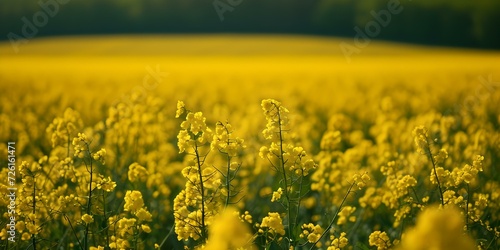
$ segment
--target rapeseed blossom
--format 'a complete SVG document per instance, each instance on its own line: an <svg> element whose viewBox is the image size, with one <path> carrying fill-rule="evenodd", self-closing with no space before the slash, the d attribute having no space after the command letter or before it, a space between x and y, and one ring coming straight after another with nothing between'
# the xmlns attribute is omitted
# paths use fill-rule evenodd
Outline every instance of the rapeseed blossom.
<svg viewBox="0 0 500 250"><path fill-rule="evenodd" d="M271 202L274 202L279 200L279 198L280 200L283 193L282 188L281 190L281 186L277 191L273 192L272 199L271 197Z"/></svg>
<svg viewBox="0 0 500 250"><path fill-rule="evenodd" d="M264 233L269 233L273 236L278 235L284 236L285 232L284 227L282 223L282 220L278 213L274 212L269 212L267 216L263 218L261 223L257 226L259 229L259 233L263 234Z"/></svg>
<svg viewBox="0 0 500 250"><path fill-rule="evenodd" d="M340 237L338 237L338 238L333 235L330 236L330 240L331 242L327 249L328 250L339 250L343 249L348 246L349 241L348 240L346 236L347 235L345 232L341 232Z"/></svg>
<svg viewBox="0 0 500 250"><path fill-rule="evenodd" d="M140 191L134 190L132 191L128 190L125 195L125 198L124 211L138 212L137 211L144 206L144 202Z"/></svg>
<svg viewBox="0 0 500 250"><path fill-rule="evenodd" d="M309 243L316 243L320 238L320 237L324 231L324 229L319 225L315 225L311 223L307 224L305 224L301 226L302 232L300 235L300 238L306 238Z"/></svg>
<svg viewBox="0 0 500 250"><path fill-rule="evenodd" d="M247 250L256 249L253 243L253 236L248 226L239 220L237 212L232 208L228 208L214 219L213 223L210 224L209 229L210 236L204 248L206 250L235 249L245 249Z"/></svg>
<svg viewBox="0 0 500 250"><path fill-rule="evenodd" d="M468 250L477 249L474 242L464 231L464 223L462 214L453 206L448 206L444 208L439 208L434 206L426 209L418 216L416 226L412 229L408 230L401 243L401 249L410 250L439 249L447 249Z"/></svg>
<svg viewBox="0 0 500 250"><path fill-rule="evenodd" d="M148 174L148 172L146 168L142 166L137 163L133 163L129 166L128 173L128 180L132 182L141 181L143 182L146 181Z"/></svg>
<svg viewBox="0 0 500 250"><path fill-rule="evenodd" d="M179 87L189 91L185 98L204 112L190 111L182 101L175 105L173 91L153 93L143 96L133 93L118 101L94 99L97 109L88 107L87 91L74 100L64 97L70 107L58 116L59 109L49 108L40 116L41 107L60 99L40 99L41 104L22 107L17 115L6 102L0 118L2 135L5 140L16 139L16 153L10 153L7 144L0 144L0 151L5 156L16 154L15 188L16 247L25 248L34 244L42 250L57 244L64 248L84 248L84 241L88 249L160 249L249 248L290 249L348 249L366 246L375 249L409 249L419 239L427 239L423 248L427 249L453 236L461 245L494 250L499 244L500 235L497 170L499 133L495 130L500 118L495 112L499 97L496 92L470 109L446 110L460 98L475 93L472 84L451 90L437 86L404 85L397 93L391 88L365 85L361 82L350 90L340 86L325 91L345 93L346 98L366 94L364 99L346 99L313 97L294 92L284 84L280 94L270 92L265 95L282 98L282 102L267 98L260 105L245 98L238 98L225 86L214 96L211 88L197 86L210 94L197 95L191 85ZM9 170L7 165L0 172L5 179L0 188L6 194L0 197L0 209L4 215L0 246L7 247L10 197ZM445 211L452 206L457 211L437 216L425 214L438 206ZM433 98L425 98L428 89L437 95ZM227 231L228 223L235 227ZM454 225L452 231L446 224ZM461 238L469 238L464 244Z"/></svg>
<svg viewBox="0 0 500 250"><path fill-rule="evenodd" d="M375 231L371 233L369 237L369 242L370 246L374 246L377 247L377 250L384 250L391 249L392 244L386 232L376 231Z"/></svg>
<svg viewBox="0 0 500 250"><path fill-rule="evenodd" d="M94 222L94 220L92 216L88 214L84 214L82 217L82 221L86 223L86 224L90 224L90 223Z"/></svg>

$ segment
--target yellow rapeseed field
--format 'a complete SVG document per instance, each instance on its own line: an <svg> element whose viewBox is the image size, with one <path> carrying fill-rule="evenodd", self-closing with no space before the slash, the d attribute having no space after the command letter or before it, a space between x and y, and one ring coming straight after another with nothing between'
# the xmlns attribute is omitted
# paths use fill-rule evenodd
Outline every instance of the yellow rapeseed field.
<svg viewBox="0 0 500 250"><path fill-rule="evenodd" d="M358 53L346 58L338 46L353 39L274 35L154 35L148 36L82 36L32 39L15 53L8 42L0 43L0 161L2 165L0 175L1 249L385 249L500 249L500 52L372 42Z"/></svg>

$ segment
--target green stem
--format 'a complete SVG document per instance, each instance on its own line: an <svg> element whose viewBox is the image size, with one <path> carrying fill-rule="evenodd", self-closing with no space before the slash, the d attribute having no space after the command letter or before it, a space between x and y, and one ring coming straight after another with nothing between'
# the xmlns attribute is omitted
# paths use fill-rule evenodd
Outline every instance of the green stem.
<svg viewBox="0 0 500 250"><path fill-rule="evenodd" d="M92 161L92 157L89 144L87 143L85 143L87 147L87 152L89 156L90 161L89 166L90 164L90 170L88 170L90 175L89 186L88 201L86 211L87 214L91 216L91 208L92 190L93 170ZM90 223L87 223L85 228L84 241L84 249L87 250L88 248L88 241L89 227Z"/></svg>
<svg viewBox="0 0 500 250"><path fill-rule="evenodd" d="M163 240L162 241L160 245L159 246L160 250L161 248L169 237L174 231L175 226L172 226L170 230Z"/></svg>
<svg viewBox="0 0 500 250"><path fill-rule="evenodd" d="M335 221L345 202L352 189L355 184L355 182L353 182L350 186L341 203L334 216L327 227L322 234L314 243L310 248L310 250L312 250L319 241L329 232L333 225Z"/></svg>
<svg viewBox="0 0 500 250"><path fill-rule="evenodd" d="M205 202L204 187L202 169L202 164L200 159L200 155L198 150L198 146L195 140L195 154L197 162L198 172L200 181L201 201L201 229L200 227L202 241L205 242L207 237L206 227L205 220Z"/></svg>
<svg viewBox="0 0 500 250"><path fill-rule="evenodd" d="M469 222L468 211L468 207L470 196L470 189L468 183L467 185L467 196L466 205L465 209L466 209L465 213L466 217L466 229L468 232L469 228Z"/></svg>
<svg viewBox="0 0 500 250"><path fill-rule="evenodd" d="M110 236L109 238L108 223L108 218L106 212L106 204L107 196L105 191L104 190L102 195L103 197L103 212L104 220L106 224L105 228L104 229L105 231L106 243L108 247L110 243L109 240Z"/></svg>
<svg viewBox="0 0 500 250"><path fill-rule="evenodd" d="M284 189L285 195L287 202L287 215L288 231L288 235L289 239L292 239L292 233L291 235L292 229L291 218L290 216L291 202L288 190L288 186L287 177L285 169L284 153L285 153L283 149L283 135L281 117L280 110L279 108L276 104L275 107L277 110L278 124L279 128L280 154L280 160L281 168L283 176L284 184Z"/></svg>
<svg viewBox="0 0 500 250"><path fill-rule="evenodd" d="M80 249L83 250L82 245L79 240L75 230L74 229L74 228L70 220L67 216L66 214L63 214L64 217L67 221L70 226L71 229L79 246L80 246Z"/></svg>
<svg viewBox="0 0 500 250"><path fill-rule="evenodd" d="M69 159L70 155L70 149L71 143L70 132L68 128L66 129L67 135L67 139L68 137L67 144L67 156Z"/></svg>
<svg viewBox="0 0 500 250"><path fill-rule="evenodd" d="M428 140L426 137L427 145L427 149L426 147L427 152L426 152L428 157L431 161L434 171L434 173L437 183L438 186L441 203L444 207L444 201L443 194L440 183L437 173L436 168L436 164L432 155L432 153L430 149L430 146L428 142Z"/></svg>
<svg viewBox="0 0 500 250"><path fill-rule="evenodd" d="M230 178L230 170L231 158L228 153L227 156L227 174L225 179L226 179L227 197L226 197L224 209L229 205L230 201L231 194L230 191L231 191L230 184L231 179ZM229 141L228 144L229 146Z"/></svg>
<svg viewBox="0 0 500 250"><path fill-rule="evenodd" d="M300 207L302 196L303 178L303 170L302 170L300 178L299 190L298 197L298 203L297 205L294 223L296 225L298 224L298 220Z"/></svg>
<svg viewBox="0 0 500 250"><path fill-rule="evenodd" d="M422 206L422 204L419 198L415 189L413 188L415 187L411 187L412 190L419 205L420 203Z"/></svg>
<svg viewBox="0 0 500 250"><path fill-rule="evenodd" d="M32 211L33 215L37 214L36 213L36 180L34 172L32 177L33 179L33 193L32 197L33 201L33 207ZM32 240L33 250L36 250L36 235L34 234L32 234ZM36 229L36 216L34 216L35 219L34 218L33 223L35 226Z"/></svg>

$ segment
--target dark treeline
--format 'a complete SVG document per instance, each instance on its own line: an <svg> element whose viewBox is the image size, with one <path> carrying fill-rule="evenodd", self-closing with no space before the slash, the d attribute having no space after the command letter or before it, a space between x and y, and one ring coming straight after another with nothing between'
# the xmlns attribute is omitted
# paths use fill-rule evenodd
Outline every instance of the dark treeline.
<svg viewBox="0 0 500 250"><path fill-rule="evenodd" d="M0 28L2 40L13 38L19 39L35 36L79 34L126 33L244 32L261 33L293 33L329 35L353 37L357 34L355 26L361 30L372 29L373 38L427 44L490 48L500 48L500 1L493 0L314 0L126 0L0 0ZM397 14L385 11L396 4L400 8ZM378 22L379 31L373 26L373 22Z"/></svg>

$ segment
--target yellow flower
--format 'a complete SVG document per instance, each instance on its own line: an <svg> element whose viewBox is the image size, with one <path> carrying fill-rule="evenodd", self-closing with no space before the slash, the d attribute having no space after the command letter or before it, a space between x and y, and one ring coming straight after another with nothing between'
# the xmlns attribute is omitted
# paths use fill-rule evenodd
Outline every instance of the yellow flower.
<svg viewBox="0 0 500 250"><path fill-rule="evenodd" d="M128 173L128 177L129 181L133 182L138 181L145 181L147 177L148 173L148 172L145 167L142 166L137 163L133 162L129 167Z"/></svg>
<svg viewBox="0 0 500 250"><path fill-rule="evenodd" d="M477 249L474 242L464 231L464 225L463 216L458 209L452 206L447 206L443 209L436 207L430 207L423 211L418 217L415 227L406 231L406 235L401 242L401 249L408 250L447 249L462 250L468 250Z"/></svg>
<svg viewBox="0 0 500 250"><path fill-rule="evenodd" d="M116 226L117 224L117 234L122 237L124 237L128 235L133 235L135 226L137 221L133 218L121 218L121 219L117 221Z"/></svg>
<svg viewBox="0 0 500 250"><path fill-rule="evenodd" d="M280 188L282 187L278 188L278 190L274 192L273 193L272 197L271 202L278 201L281 197L283 193L282 189Z"/></svg>
<svg viewBox="0 0 500 250"><path fill-rule="evenodd" d="M138 210L144 206L144 202L142 197L142 193L140 191L134 190L133 191L127 190L126 194L125 195L125 200L124 211L129 211L134 212Z"/></svg>
<svg viewBox="0 0 500 250"><path fill-rule="evenodd" d="M271 99L266 99L261 102L262 109L266 112L270 112L274 107L275 106L280 106L281 103L275 100Z"/></svg>
<svg viewBox="0 0 500 250"><path fill-rule="evenodd" d="M281 103L275 100L271 99L264 99L261 104L263 110L267 121L266 128L262 132L265 138L274 142L280 139L280 135L279 131L283 131L287 130L289 126L288 119L288 115L289 111L285 107L281 106Z"/></svg>
<svg viewBox="0 0 500 250"><path fill-rule="evenodd" d="M228 208L221 214L214 218L213 222L209 227L209 238L205 247L204 250L241 249L256 249L252 241L253 236L248 226L239 220L237 211L232 208Z"/></svg>
<svg viewBox="0 0 500 250"><path fill-rule="evenodd" d="M116 182L113 182L110 177L106 177L108 178L102 178L100 182L98 183L97 187L98 189L102 189L107 192L112 192L116 186Z"/></svg>
<svg viewBox="0 0 500 250"><path fill-rule="evenodd" d="M106 150L103 148L100 149L100 150L93 154L94 161L95 160L99 161L103 164L105 164L105 158L104 158L106 155Z"/></svg>
<svg viewBox="0 0 500 250"><path fill-rule="evenodd" d="M452 190L448 190L444 192L443 191L443 196L444 204L448 204L451 203L457 205L464 203L462 202L464 201L462 196L458 195L456 195L456 192Z"/></svg>
<svg viewBox="0 0 500 250"><path fill-rule="evenodd" d="M406 193L408 188L416 186L417 182L415 178L409 175L405 175L400 179L397 180L397 188L398 192L402 193Z"/></svg>
<svg viewBox="0 0 500 250"><path fill-rule="evenodd" d="M16 229L19 231L24 231L26 225L24 221L20 221L16 223Z"/></svg>
<svg viewBox="0 0 500 250"><path fill-rule="evenodd" d="M434 156L434 160L436 165L439 165L444 163L444 162L448 157L448 153L446 149L440 149L440 150L437 155Z"/></svg>
<svg viewBox="0 0 500 250"><path fill-rule="evenodd" d="M63 117L56 117L51 124L47 127L46 131L51 137L52 147L54 148L59 145L63 145L66 146L69 139L73 132L79 129L83 126L83 122L80 117L79 113L70 108L67 108L64 113Z"/></svg>
<svg viewBox="0 0 500 250"><path fill-rule="evenodd" d="M285 235L285 231L282 222L281 218L278 213L274 212L270 212L269 211L268 216L264 217L260 226L261 229L266 229L273 234Z"/></svg>
<svg viewBox="0 0 500 250"><path fill-rule="evenodd" d="M347 223L348 220L352 222L356 221L354 216L350 216L356 209L356 207L346 206L342 208L342 209L338 214L339 217L337 223L338 225L342 225L346 223Z"/></svg>
<svg viewBox="0 0 500 250"><path fill-rule="evenodd" d="M330 151L337 149L341 141L341 132L337 130L338 131L326 131L321 140L320 145L321 150Z"/></svg>
<svg viewBox="0 0 500 250"><path fill-rule="evenodd" d="M250 215L249 211L245 211L245 212L242 216L241 214L241 218L245 221L249 223L252 223L253 222L253 218L252 215Z"/></svg>
<svg viewBox="0 0 500 250"><path fill-rule="evenodd" d="M346 236L346 232L342 232L339 238L336 238L336 237L332 235L330 238L331 242L329 248L328 246L327 250L338 250L342 249L347 246L348 242L348 239L344 236Z"/></svg>
<svg viewBox="0 0 500 250"><path fill-rule="evenodd" d="M92 216L88 214L84 214L81 218L83 222L84 221L87 224L89 224L93 222L94 220Z"/></svg>
<svg viewBox="0 0 500 250"><path fill-rule="evenodd" d="M30 234L38 234L38 230L36 225L34 223L30 222L29 222L26 227L26 228Z"/></svg>
<svg viewBox="0 0 500 250"><path fill-rule="evenodd" d="M31 239L31 234L30 234L26 232L24 232L21 237L22 242L23 241L27 241Z"/></svg>
<svg viewBox="0 0 500 250"><path fill-rule="evenodd" d="M178 101L177 104L176 116L174 117L179 118L185 111L185 105L183 101Z"/></svg>
<svg viewBox="0 0 500 250"><path fill-rule="evenodd" d="M139 221L150 221L152 220L152 216L146 209L142 208L140 208L135 214Z"/></svg>
<svg viewBox="0 0 500 250"><path fill-rule="evenodd" d="M228 155L230 157L235 157L239 151L245 147L243 144L244 140L233 136L232 133L233 132L231 124L227 123L217 122L216 125L215 134L213 135L213 139L211 143L211 150L217 150Z"/></svg>
<svg viewBox="0 0 500 250"><path fill-rule="evenodd" d="M142 224L141 227L142 231L144 231L146 233L151 233L151 229L148 225Z"/></svg>
<svg viewBox="0 0 500 250"><path fill-rule="evenodd" d="M301 226L302 232L300 235L300 238L307 238L308 242L310 243L314 243L319 240L324 230L320 225L315 225L311 223L307 224L304 224Z"/></svg>
<svg viewBox="0 0 500 250"><path fill-rule="evenodd" d="M269 155L269 151L270 152L268 147L266 146L262 146L259 151L259 155L262 159L266 159L270 157Z"/></svg>
<svg viewBox="0 0 500 250"><path fill-rule="evenodd" d="M187 150L194 150L195 145L200 146L211 142L213 138L213 134L211 129L207 127L206 122L206 118L204 117L202 112L197 112L195 113L189 112L186 117L186 120L181 123L181 129L177 136L178 142L179 154Z"/></svg>
<svg viewBox="0 0 500 250"><path fill-rule="evenodd" d="M369 245L372 246L376 246L377 248L377 250L383 250L390 249L391 245L391 242L386 232L376 231L375 231L371 233L369 237Z"/></svg>
<svg viewBox="0 0 500 250"><path fill-rule="evenodd" d="M355 173L357 174L354 174L353 178L356 185L360 190L365 187L367 183L370 179L366 172L362 174Z"/></svg>
<svg viewBox="0 0 500 250"><path fill-rule="evenodd" d="M417 151L422 154L426 154L428 150L428 132L426 128L422 125L418 126L413 130L414 141L417 147Z"/></svg>
<svg viewBox="0 0 500 250"><path fill-rule="evenodd" d="M305 161L302 167L302 172L304 176L307 176L312 170L316 169L317 166L314 161L315 160L309 159Z"/></svg>
<svg viewBox="0 0 500 250"><path fill-rule="evenodd" d="M179 153L183 153L184 152L192 146L191 136L189 134L187 130L181 130L177 136L178 142Z"/></svg>
<svg viewBox="0 0 500 250"><path fill-rule="evenodd" d="M484 156L478 155L476 155L473 161L473 165L474 169L476 169L478 171L483 171L482 166L483 166Z"/></svg>

